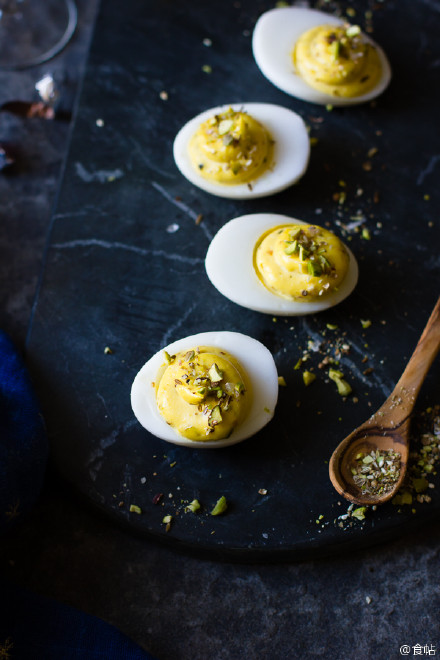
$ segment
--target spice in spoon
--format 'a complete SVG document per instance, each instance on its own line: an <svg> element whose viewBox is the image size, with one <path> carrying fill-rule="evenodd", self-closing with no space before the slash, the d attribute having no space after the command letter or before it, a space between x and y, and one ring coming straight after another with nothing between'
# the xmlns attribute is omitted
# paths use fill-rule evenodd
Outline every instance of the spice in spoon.
<svg viewBox="0 0 440 660"><path fill-rule="evenodd" d="M377 449L369 452L370 453L361 452L356 456L354 465L352 468L353 480L356 485L361 491L363 495L379 496L392 490L399 478L400 474L400 469L401 457L400 453L393 450L383 450Z"/></svg>

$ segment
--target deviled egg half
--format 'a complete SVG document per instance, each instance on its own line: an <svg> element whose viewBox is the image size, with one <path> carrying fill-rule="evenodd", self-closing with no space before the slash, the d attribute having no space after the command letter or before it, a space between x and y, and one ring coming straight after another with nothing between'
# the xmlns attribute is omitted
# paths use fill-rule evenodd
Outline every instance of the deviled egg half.
<svg viewBox="0 0 440 660"><path fill-rule="evenodd" d="M358 265L353 253L334 233L322 227L280 214L261 213L238 217L225 224L214 237L208 249L205 262L207 274L212 284L226 297L237 304L255 311L273 315L296 316L320 312L337 304L346 298L355 288L358 278Z"/></svg>
<svg viewBox="0 0 440 660"><path fill-rule="evenodd" d="M212 331L189 336L174 342L158 352L146 362L135 377L131 391L131 402L133 411L140 424L152 434L168 442L194 448L220 448L238 443L254 435L272 419L278 398L278 377L274 360L269 350L257 340L240 333L224 331Z"/></svg>
<svg viewBox="0 0 440 660"><path fill-rule="evenodd" d="M260 103L247 103L221 106L204 111L184 125L175 138L173 149L174 159L179 170L190 182L207 192L221 197L237 199L253 199L278 193L298 181L306 171L310 154L310 141L304 121L293 111L276 105Z"/></svg>
<svg viewBox="0 0 440 660"><path fill-rule="evenodd" d="M302 7L284 7L272 9L261 15L254 28L252 43L254 58L263 75L278 88L297 98L314 103L326 105L353 105L372 100L385 90L391 80L391 67L383 50L356 25L351 25L338 18L323 12Z"/></svg>

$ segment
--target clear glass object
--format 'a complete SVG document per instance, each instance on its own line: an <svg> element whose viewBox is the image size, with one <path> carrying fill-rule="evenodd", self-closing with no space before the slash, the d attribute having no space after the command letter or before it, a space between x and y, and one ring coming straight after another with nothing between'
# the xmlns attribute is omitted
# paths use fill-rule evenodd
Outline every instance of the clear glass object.
<svg viewBox="0 0 440 660"><path fill-rule="evenodd" d="M77 8L74 0L0 0L0 70L20 70L46 62L62 50L71 38L77 25Z"/></svg>

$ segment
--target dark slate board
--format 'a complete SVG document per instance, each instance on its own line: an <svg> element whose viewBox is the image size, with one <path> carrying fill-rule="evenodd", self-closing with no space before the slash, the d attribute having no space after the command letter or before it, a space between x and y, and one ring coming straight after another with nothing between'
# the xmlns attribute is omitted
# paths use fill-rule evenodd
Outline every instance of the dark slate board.
<svg viewBox="0 0 440 660"><path fill-rule="evenodd" d="M204 0L182 1L104 0L97 24L57 208L53 220L43 274L28 342L28 358L43 405L52 444L53 462L62 477L99 510L135 532L210 556L251 561L301 558L367 545L400 533L439 514L440 488L434 489L432 503L399 513L391 503L368 515L365 522L339 528L337 517L347 511L328 480L328 459L337 443L384 401L405 366L439 293L438 218L439 208L438 79L440 6L397 0L376 5L373 15L374 36L388 54L395 74L390 88L376 103L331 111L293 99L272 86L257 69L251 53L251 35L256 19L272 2L243 0L215 5ZM214 328L244 332L262 341L272 352L288 386L281 389L276 416L267 428L241 445L217 451L192 450L169 445L148 435L133 418L129 396L132 379L148 357L173 339ZM289 214L310 222L326 223L349 242L360 263L360 281L353 295L338 307L314 317L276 320L235 306L213 289L204 273L204 256L211 237L228 220L241 214L264 211ZM188 183L176 169L172 155L172 140L183 123L200 111L220 104L244 101L272 102L294 109L304 118L317 141L306 176L296 186L274 197L250 202L234 202L209 196ZM309 340L345 340L351 348L340 364L359 402L343 401L317 365L323 356L312 352L308 366L314 365L318 379L307 389L294 366ZM419 398L418 409L438 403L439 364L434 365ZM208 512L221 494L230 502L227 514L214 518ZM199 515L182 513L182 502L198 498L205 508ZM350 224L361 213L372 238L366 241ZM366 26L365 3L358 2L356 21ZM168 512L175 517L168 533L161 519ZM128 512L132 502L142 508L142 515ZM343 204L333 198L341 190L347 194ZM157 493L164 493L161 505L151 503ZM364 331L360 319L371 319L372 326ZM348 5L323 4L333 12ZM336 332L325 329L328 323L338 325ZM202 70L203 64L213 67L210 75ZM366 365L374 368L369 376L363 374Z"/></svg>

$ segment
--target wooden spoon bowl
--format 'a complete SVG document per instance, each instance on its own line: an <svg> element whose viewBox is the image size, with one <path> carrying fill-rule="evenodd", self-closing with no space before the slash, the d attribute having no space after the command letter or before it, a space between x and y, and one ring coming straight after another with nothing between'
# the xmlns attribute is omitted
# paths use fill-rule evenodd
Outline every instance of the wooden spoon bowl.
<svg viewBox="0 0 440 660"><path fill-rule="evenodd" d="M329 474L333 485L339 494L351 502L362 505L377 505L385 502L394 496L402 484L406 471L408 461L410 432L410 419L419 391L432 363L440 348L440 297L418 342L416 348L394 390L377 412L342 441L332 454L329 466ZM397 479L381 492L362 492L362 488L354 482L353 474L360 455L370 454L372 450L381 452L391 450L400 454L400 468Z"/></svg>

